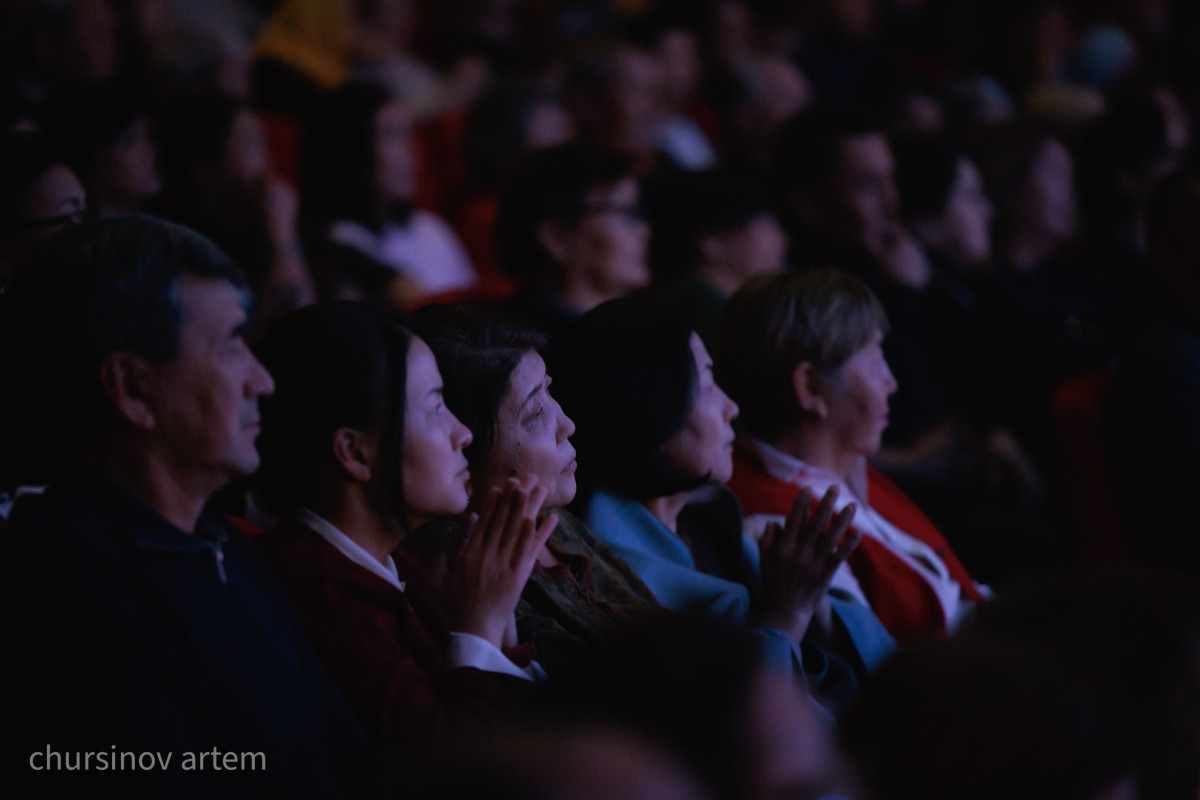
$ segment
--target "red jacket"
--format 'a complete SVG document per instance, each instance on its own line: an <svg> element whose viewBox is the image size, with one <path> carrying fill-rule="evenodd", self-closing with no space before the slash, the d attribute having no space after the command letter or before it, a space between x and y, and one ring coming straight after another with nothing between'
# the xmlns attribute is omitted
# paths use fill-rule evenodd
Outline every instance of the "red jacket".
<svg viewBox="0 0 1200 800"><path fill-rule="evenodd" d="M414 557L400 548L392 554L405 592L348 559L318 534L297 522L288 522L254 540L289 592L308 637L326 669L366 731L377 739L402 741L412 746L427 746L441 740L448 733L485 727L501 715L527 682L515 677L471 668L446 669L445 660L451 629L427 569Z"/></svg>
<svg viewBox="0 0 1200 800"><path fill-rule="evenodd" d="M947 629L944 611L928 581L884 543L870 536L864 536L860 545L847 562L874 613L900 645L946 637ZM868 491L871 505L877 513L901 530L929 546L945 564L952 578L960 585L963 596L977 602L984 599L975 583L938 529L902 491L876 469L868 467ZM733 475L728 485L741 502L745 515L768 514L787 515L800 487L768 474L755 454L739 442L735 450Z"/></svg>

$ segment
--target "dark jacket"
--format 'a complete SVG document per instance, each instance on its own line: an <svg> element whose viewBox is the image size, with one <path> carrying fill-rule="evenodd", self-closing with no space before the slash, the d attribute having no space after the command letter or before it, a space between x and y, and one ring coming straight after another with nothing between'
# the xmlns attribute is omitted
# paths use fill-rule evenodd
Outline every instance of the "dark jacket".
<svg viewBox="0 0 1200 800"><path fill-rule="evenodd" d="M113 787L136 796L211 797L337 797L374 767L374 747L357 726L308 645L286 595L252 546L220 518L203 516L194 535L179 530L111 481L95 475L17 501L0 552L0 635L4 644L0 677L0 725L5 743L0 774L24 787ZM131 768L121 754L150 752L168 767ZM66 771L80 753L92 755L84 771Z"/></svg>

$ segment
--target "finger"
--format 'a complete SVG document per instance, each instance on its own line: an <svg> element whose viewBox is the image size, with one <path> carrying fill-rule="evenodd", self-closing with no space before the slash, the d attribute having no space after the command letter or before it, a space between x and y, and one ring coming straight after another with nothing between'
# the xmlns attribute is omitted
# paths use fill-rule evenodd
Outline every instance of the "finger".
<svg viewBox="0 0 1200 800"><path fill-rule="evenodd" d="M851 528L838 546L836 554L839 564L844 561L855 551L862 541L863 535L862 530Z"/></svg>
<svg viewBox="0 0 1200 800"><path fill-rule="evenodd" d="M527 579L538 554L542 549L553 532L559 521L557 515L551 514L535 525L534 519L526 518L523 522L521 532L521 544L516 553L513 568L522 575L522 580Z"/></svg>
<svg viewBox="0 0 1200 800"><path fill-rule="evenodd" d="M477 516L477 524L475 530L479 531L482 538L486 536L484 532L488 531L492 523L495 513L496 507L499 501L502 491L501 487L491 487L487 492L481 504L479 512Z"/></svg>
<svg viewBox="0 0 1200 800"><path fill-rule="evenodd" d="M851 502L837 514L832 523L831 527L835 533L834 541L837 542L841 541L843 536L850 526L857 510L857 503Z"/></svg>
<svg viewBox="0 0 1200 800"><path fill-rule="evenodd" d="M464 523L460 529L457 541L450 551L454 554L455 563L459 560L472 538L478 524L479 518L478 514L471 512L465 516Z"/></svg>
<svg viewBox="0 0 1200 800"><path fill-rule="evenodd" d="M766 560L767 554L771 552L780 530L780 526L778 522L768 522L759 540L759 549L762 560Z"/></svg>
<svg viewBox="0 0 1200 800"><path fill-rule="evenodd" d="M533 538L532 547L533 555L539 552L546 544L558 524L560 518L555 514L548 514L541 522L538 527Z"/></svg>
<svg viewBox="0 0 1200 800"><path fill-rule="evenodd" d="M485 535L495 550L503 546L510 523L513 506L517 499L520 492L516 479L507 480L496 504L490 524L485 531Z"/></svg>
<svg viewBox="0 0 1200 800"><path fill-rule="evenodd" d="M802 527L806 524L811 506L813 502L813 496L809 488L802 488L795 498L790 511L785 521L785 530L791 538L795 538Z"/></svg>
<svg viewBox="0 0 1200 800"><path fill-rule="evenodd" d="M528 515L535 518L541 512L544 502L548 495L548 488L542 485L536 485L530 492L529 500L527 510Z"/></svg>
<svg viewBox="0 0 1200 800"><path fill-rule="evenodd" d="M834 548L829 557L822 565L820 577L822 582L823 589L827 591L837 571L857 548L861 542L863 534L860 530L851 528L843 541Z"/></svg>
<svg viewBox="0 0 1200 800"><path fill-rule="evenodd" d="M814 525L817 530L823 531L828 527L833 516L839 493L839 488L835 485L829 487L825 494L818 505L813 516Z"/></svg>
<svg viewBox="0 0 1200 800"><path fill-rule="evenodd" d="M831 486L827 491L815 510L806 527L800 534L802 538L806 553L810 556L822 557L830 552L836 539L830 535L830 526L838 493L837 486Z"/></svg>

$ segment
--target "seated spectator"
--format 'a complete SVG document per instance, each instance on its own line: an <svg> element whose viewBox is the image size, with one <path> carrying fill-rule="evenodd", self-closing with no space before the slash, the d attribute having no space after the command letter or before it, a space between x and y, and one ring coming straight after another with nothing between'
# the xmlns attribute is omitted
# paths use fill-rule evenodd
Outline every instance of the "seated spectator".
<svg viewBox="0 0 1200 800"><path fill-rule="evenodd" d="M444 405L441 377L430 348L382 312L360 305L332 304L307 308L282 319L260 344L264 360L277 377L277 394L263 405L262 469L258 477L259 497L279 518L278 527L255 540L292 597L313 646L368 734L422 748L495 721L536 673L525 657L522 668L500 650L516 644L513 611L538 551L556 523L552 514L536 527L534 519L548 491L531 480L512 480L488 493L466 529L464 545L451 565L444 605L429 570L397 546L419 525L466 510L470 477L463 449L473 436Z"/></svg>
<svg viewBox="0 0 1200 800"><path fill-rule="evenodd" d="M935 526L903 493L866 462L879 448L888 420L888 399L897 387L880 347L889 323L878 301L863 283L834 269L753 278L731 301L724 316L718 354L719 374L743 408L744 435L737 441L732 487L756 527L778 520L791 508L798 489L818 494L837 489L836 509L857 506L852 526L862 534L862 545L833 579L833 587L866 603L901 644L945 636L983 595Z"/></svg>
<svg viewBox="0 0 1200 800"><path fill-rule="evenodd" d="M761 54L750 57L732 67L720 87L721 108L725 126L729 133L730 158L735 163L764 178L771 177L775 162L777 139L786 122L809 106L814 100L813 90L806 76L794 63L779 55Z"/></svg>
<svg viewBox="0 0 1200 800"><path fill-rule="evenodd" d="M666 179L652 211L651 261L657 280L670 298L688 310L706 347L714 343L720 310L748 277L784 268L788 240L775 214L764 187L751 176L725 167L693 173L682 173Z"/></svg>
<svg viewBox="0 0 1200 800"><path fill-rule="evenodd" d="M9 133L0 136L0 284L6 283L19 268L30 248L68 225L82 221L87 211L85 192L76 176L49 144L34 134Z"/></svg>
<svg viewBox="0 0 1200 800"><path fill-rule="evenodd" d="M88 192L89 207L101 214L118 214L144 210L161 189L162 181L159 169L157 148L150 130L148 109L132 86L113 82L99 82L62 89L48 98L40 115L46 136L62 150L69 166L82 181Z"/></svg>
<svg viewBox="0 0 1200 800"><path fill-rule="evenodd" d="M104 774L106 784L132 796L343 795L351 782L367 778L368 743L308 645L284 593L255 549L223 519L204 513L205 502L227 481L257 469L258 399L273 392L272 379L241 339L249 297L244 279L229 259L208 241L178 226L147 217L92 220L67 229L37 252L38 269L24 272L5 292L6 346L15 364L19 432L18 480L52 486L43 494L18 497L0 551L0 631L9 647L0 681L6 773L47 791L95 785L95 773L40 765L30 754L53 752L78 765L85 755L158 752L165 769L118 769ZM215 747L227 753L261 754L264 767L217 771L197 769L196 756Z"/></svg>
<svg viewBox="0 0 1200 800"><path fill-rule="evenodd" d="M458 307L430 306L418 312L413 322L434 352L445 380L444 396L448 408L475 433L465 451L470 465L476 507L489 488L502 486L511 476L531 474L549 491L543 505L554 510L559 522L537 558L516 613L520 639L536 641L540 661L552 675L557 664L595 644L621 626L655 613L658 607L651 592L629 566L593 537L584 524L563 508L576 498L576 452L569 438L576 428L550 392L551 380L539 351L545 344L544 337L528 329Z"/></svg>
<svg viewBox="0 0 1200 800"><path fill-rule="evenodd" d="M680 21L665 15L660 19L648 19L640 36L634 37L641 39L657 62L656 69L660 76L660 102L666 109L657 128L657 149L673 166L683 170L699 170L712 168L717 163L717 154L707 132L701 127L700 120L711 121L712 109L703 105L700 92L705 74L697 36Z"/></svg>
<svg viewBox="0 0 1200 800"><path fill-rule="evenodd" d="M554 337L578 316L605 301L631 293L649 284L650 276L645 256L650 232L641 211L639 187L633 172L633 157L619 152L596 149L586 144L572 143L530 154L511 179L507 193L502 198L496 226L496 255L500 266L518 281L518 291L506 307L511 313Z"/></svg>
<svg viewBox="0 0 1200 800"><path fill-rule="evenodd" d="M304 133L300 153L300 223L311 265L324 294L409 307L432 295L468 289L478 280L461 242L444 219L411 205L415 189L415 163L411 143L411 120L407 108L378 86L353 82L326 94L321 100Z"/></svg>
<svg viewBox="0 0 1200 800"><path fill-rule="evenodd" d="M466 169L463 186L456 187L449 200L447 211L481 276L479 291L486 299L501 300L515 290L511 280L500 271L493 250L494 231L499 210L499 193L511 178L522 156L533 151L562 144L570 139L573 133L572 123L564 110L552 96L524 83L509 82L497 84L480 96L467 112L462 139L462 154Z"/></svg>
<svg viewBox="0 0 1200 800"><path fill-rule="evenodd" d="M261 122L247 106L229 95L208 94L181 98L165 117L160 128L168 180L161 206L163 214L210 237L241 265L260 299L258 324L315 300L315 289L302 254L297 227L297 200L293 190L270 173Z"/></svg>
<svg viewBox="0 0 1200 800"><path fill-rule="evenodd" d="M757 624L777 666L789 664L787 653L797 656L802 638L811 658L802 665L813 674L814 692L835 706L853 691L853 681L891 646L878 622L861 603L835 607L825 599L828 581L857 544L858 535L840 538L853 513L853 505L841 501L839 515L833 519L833 496L825 497L817 512L809 516L810 496L797 500L784 526L764 537L757 547L742 535L742 517L736 501L723 486L732 472L733 421L739 410L714 381L711 360L697 334L656 301L632 297L604 304L580 319L554 351L551 366L566 411L577 421L581 491L575 501L591 531L637 572L663 607L678 611L693 609L736 623ZM821 641L846 657L826 664Z"/></svg>
<svg viewBox="0 0 1200 800"><path fill-rule="evenodd" d="M1200 209L1200 184L1189 170L1168 178L1151 198L1147 208L1147 260L1153 292L1153 322L1128 342L1119 359L1106 412L1112 433L1114 485L1119 491L1132 552L1141 560L1200 574L1200 538L1195 535L1193 521L1200 512L1200 498L1193 489L1200 477L1200 285L1196 270L1200 247L1195 221Z"/></svg>
<svg viewBox="0 0 1200 800"><path fill-rule="evenodd" d="M665 120L660 102L662 79L653 56L641 48L621 43L612 43L597 47L584 53L571 64L564 79L564 97L580 140L597 148L618 150L634 154L638 176L644 176L656 165L661 126Z"/></svg>
<svg viewBox="0 0 1200 800"><path fill-rule="evenodd" d="M994 130L982 142L977 155L987 191L995 205L993 268L972 277L970 282L978 300L975 318L982 349L975 360L978 368L969 376L973 403L993 420L1011 429L1047 474L1053 466L1053 446L1049 407L1052 393L1067 376L1102 369L1113 355L1109 321L1093 275L1070 252L1078 229L1074 158L1061 139L1038 127L1017 125Z"/></svg>

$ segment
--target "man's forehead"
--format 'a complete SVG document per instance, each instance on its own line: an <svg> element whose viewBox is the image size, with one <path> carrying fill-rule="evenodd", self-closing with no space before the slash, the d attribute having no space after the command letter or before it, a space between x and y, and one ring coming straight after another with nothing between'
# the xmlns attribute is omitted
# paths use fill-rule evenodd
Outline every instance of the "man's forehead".
<svg viewBox="0 0 1200 800"><path fill-rule="evenodd" d="M194 321L206 327L241 326L249 315L250 295L248 291L237 287L223 278L209 278L185 274L177 283L177 295L183 316L182 322L185 327Z"/></svg>

